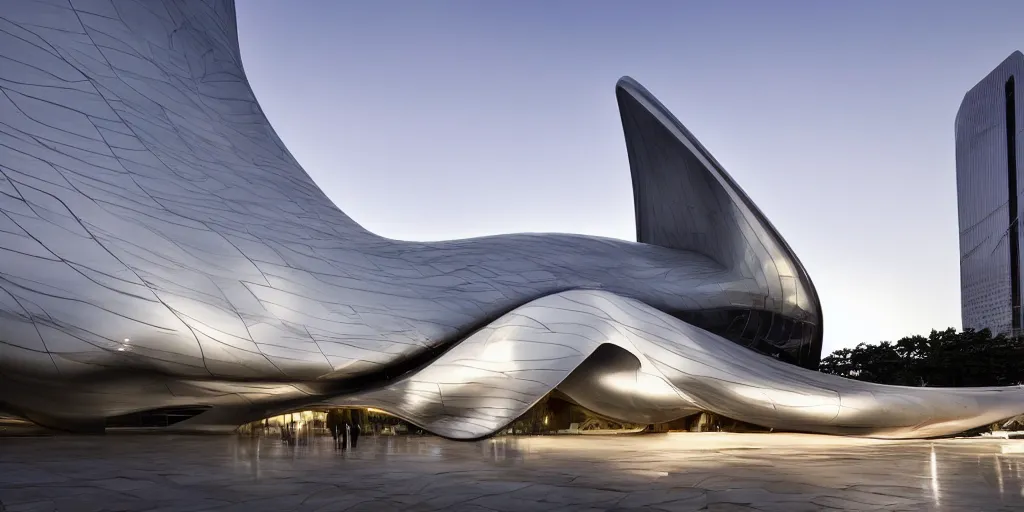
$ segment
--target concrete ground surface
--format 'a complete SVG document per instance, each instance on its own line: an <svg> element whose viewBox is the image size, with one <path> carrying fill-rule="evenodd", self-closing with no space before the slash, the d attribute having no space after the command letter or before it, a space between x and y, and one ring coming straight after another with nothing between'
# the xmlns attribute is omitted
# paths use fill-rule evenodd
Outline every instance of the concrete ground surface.
<svg viewBox="0 0 1024 512"><path fill-rule="evenodd" d="M356 449L335 451L330 438L315 438L309 445L289 446L277 439L218 436L129 435L0 438L0 501L7 512L50 511L373 511L621 511L634 510L679 511L956 510L983 511L1024 510L1024 441L974 438L931 441L884 441L795 434L678 433L656 435L506 437L468 443L429 437L362 437Z"/></svg>

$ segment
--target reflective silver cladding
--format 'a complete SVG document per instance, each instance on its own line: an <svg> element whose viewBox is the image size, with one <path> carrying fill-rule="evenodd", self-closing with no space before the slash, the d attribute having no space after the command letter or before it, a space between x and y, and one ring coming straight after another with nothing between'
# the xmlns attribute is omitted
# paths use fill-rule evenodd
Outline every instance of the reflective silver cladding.
<svg viewBox="0 0 1024 512"><path fill-rule="evenodd" d="M599 413L629 421L652 423L706 409L765 426L833 433L909 437L949 432L1024 412L1018 389L938 390L875 386L821 375L745 349L739 342L812 367L820 356L821 310L813 285L794 254L746 195L683 126L652 96L627 77L617 87L637 201L638 243L577 235L520 234L428 243L389 240L370 233L337 208L309 178L277 137L252 94L240 61L233 3L226 0L74 0L70 2L0 2L0 326L0 405L43 424L72 429L101 429L106 418L144 410L181 407L205 411L167 428L222 431L282 410L345 404L376 405L440 434L465 439L492 434L556 387Z"/></svg>

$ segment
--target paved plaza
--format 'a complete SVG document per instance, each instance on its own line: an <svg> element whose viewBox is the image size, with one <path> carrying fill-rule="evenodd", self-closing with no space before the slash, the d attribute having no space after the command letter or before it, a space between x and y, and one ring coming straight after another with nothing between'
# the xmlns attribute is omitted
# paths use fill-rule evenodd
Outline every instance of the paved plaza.
<svg viewBox="0 0 1024 512"><path fill-rule="evenodd" d="M657 511L736 510L792 511L813 510L1020 510L1024 505L1024 441L976 439L894 442L792 434L678 434L653 435L509 437L469 443L449 441L434 437L363 437L355 450L335 451L329 438L319 438L307 445L289 446L276 439L223 436L116 435L89 437L44 437L0 438L0 499L6 512L51 511L373 511L416 511L653 510Z"/></svg>

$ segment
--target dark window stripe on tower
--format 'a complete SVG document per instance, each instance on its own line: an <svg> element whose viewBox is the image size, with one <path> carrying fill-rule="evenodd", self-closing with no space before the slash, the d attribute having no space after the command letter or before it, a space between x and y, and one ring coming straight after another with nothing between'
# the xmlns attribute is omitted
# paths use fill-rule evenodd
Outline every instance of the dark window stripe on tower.
<svg viewBox="0 0 1024 512"><path fill-rule="evenodd" d="M1009 229L1010 259L1011 300L1012 308L1011 326L1015 335L1021 327L1021 300L1020 279L1018 217L1017 173L1016 150L1015 81L1012 75L1007 81L1005 87L1006 100L1005 105L1007 145L1007 158Z"/></svg>

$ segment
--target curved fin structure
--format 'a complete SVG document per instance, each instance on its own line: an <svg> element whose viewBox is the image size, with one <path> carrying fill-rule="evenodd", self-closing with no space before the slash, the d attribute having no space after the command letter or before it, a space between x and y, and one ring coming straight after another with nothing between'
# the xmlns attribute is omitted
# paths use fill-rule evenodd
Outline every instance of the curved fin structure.
<svg viewBox="0 0 1024 512"><path fill-rule="evenodd" d="M760 308L795 318L808 319L818 327L814 342L820 354L822 328L820 303L815 289L801 262L774 227L724 169L683 125L651 94L632 78L622 77L615 88L628 152L633 185L637 238L640 242L704 254L733 271L756 280L762 291L764 301Z"/></svg>

